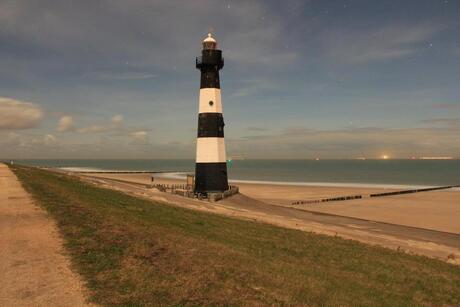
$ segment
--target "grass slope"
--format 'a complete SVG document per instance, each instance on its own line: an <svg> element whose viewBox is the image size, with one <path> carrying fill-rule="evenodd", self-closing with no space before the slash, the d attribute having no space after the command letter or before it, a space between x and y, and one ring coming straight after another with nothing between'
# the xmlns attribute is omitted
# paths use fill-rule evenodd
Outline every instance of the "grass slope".
<svg viewBox="0 0 460 307"><path fill-rule="evenodd" d="M191 305L206 304L229 305L296 305L300 304L328 306L365 305L405 306L412 305L460 305L460 268L443 262L419 256L409 255L383 248L368 246L354 241L314 234L184 209L140 199L114 191L95 187L72 177L36 169L14 166L14 170L26 188L57 222L75 267L86 280L94 302L104 305Z"/></svg>

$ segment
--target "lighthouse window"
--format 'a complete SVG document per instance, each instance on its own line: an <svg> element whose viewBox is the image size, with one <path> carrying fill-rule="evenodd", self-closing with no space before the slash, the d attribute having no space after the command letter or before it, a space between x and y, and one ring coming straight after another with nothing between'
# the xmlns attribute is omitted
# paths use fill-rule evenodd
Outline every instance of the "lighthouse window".
<svg viewBox="0 0 460 307"><path fill-rule="evenodd" d="M213 104L213 101L209 101L209 105L212 106L213 106L214 102Z"/></svg>

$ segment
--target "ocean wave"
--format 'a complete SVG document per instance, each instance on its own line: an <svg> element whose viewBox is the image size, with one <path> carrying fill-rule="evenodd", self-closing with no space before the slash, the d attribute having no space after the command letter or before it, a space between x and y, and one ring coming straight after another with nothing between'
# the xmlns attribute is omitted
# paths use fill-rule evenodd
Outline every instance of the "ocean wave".
<svg viewBox="0 0 460 307"><path fill-rule="evenodd" d="M78 172L93 172L102 171L106 171L108 170L103 170L99 168L87 167L59 167L56 169L65 170L63 171Z"/></svg>

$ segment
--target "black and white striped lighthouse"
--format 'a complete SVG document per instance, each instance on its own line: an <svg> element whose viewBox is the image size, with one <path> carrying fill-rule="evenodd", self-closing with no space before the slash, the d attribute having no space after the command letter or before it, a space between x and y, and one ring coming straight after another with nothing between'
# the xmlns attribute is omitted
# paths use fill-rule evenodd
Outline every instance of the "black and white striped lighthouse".
<svg viewBox="0 0 460 307"><path fill-rule="evenodd" d="M222 107L219 74L219 70L223 68L224 62L222 55L222 51L217 49L217 43L210 33L203 41L202 55L196 58L196 68L201 71L201 76L199 102L198 131L197 136L195 180L195 193L203 194L228 190L226 155L224 137L224 122L222 112Z"/></svg>

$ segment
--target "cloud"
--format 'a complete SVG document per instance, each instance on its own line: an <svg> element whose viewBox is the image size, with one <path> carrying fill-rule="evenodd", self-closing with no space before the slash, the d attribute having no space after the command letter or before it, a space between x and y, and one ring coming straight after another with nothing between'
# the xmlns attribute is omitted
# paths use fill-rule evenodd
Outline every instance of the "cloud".
<svg viewBox="0 0 460 307"><path fill-rule="evenodd" d="M395 129L367 127L337 130L319 130L300 127L271 132L261 135L264 132L257 131L257 135L249 135L242 137L226 138L227 152L229 156L242 156L246 158L312 158L316 157L327 158L353 158L360 157L377 158L384 154L394 157L408 158L414 156L449 156L460 157L460 142L458 138L460 127L439 127ZM120 135L91 138L87 136L79 140L66 143L66 140L57 140L53 135L23 134L19 135L15 132L0 134L0 146L4 157L10 156L27 158L40 157L46 157L115 158L146 158L150 157L167 158L192 158L195 147L194 141L180 142L150 142L148 130L136 130Z"/></svg>
<svg viewBox="0 0 460 307"><path fill-rule="evenodd" d="M6 137L7 138L2 138L3 140L4 141L0 144L6 147L7 146L11 147L12 146L22 146L24 145L23 141L21 137L18 133L13 132L9 132Z"/></svg>
<svg viewBox="0 0 460 307"><path fill-rule="evenodd" d="M57 141L56 137L54 135L48 134L43 137L43 143L46 145L51 145L56 143Z"/></svg>
<svg viewBox="0 0 460 307"><path fill-rule="evenodd" d="M259 127L249 127L248 126L247 131L261 132L265 131L269 131L271 129Z"/></svg>
<svg viewBox="0 0 460 307"><path fill-rule="evenodd" d="M368 127L338 130L322 130L310 129L302 127L282 130L278 133L259 135L249 135L239 138L227 138L229 156L236 152L244 157L251 158L263 156L267 158L311 158L316 157L331 158L380 157L383 152L395 157L429 156L433 155L460 156L460 142L457 135L460 134L460 126L446 128L442 127L425 128L391 129Z"/></svg>
<svg viewBox="0 0 460 307"><path fill-rule="evenodd" d="M437 33L445 29L440 26L429 24L408 25L400 24L394 24L375 29L345 29L326 31L325 36L324 44L329 57L338 62L349 64L360 64L375 61L381 61L401 58L415 53L428 46L427 40L431 38Z"/></svg>
<svg viewBox="0 0 460 307"><path fill-rule="evenodd" d="M39 125L43 118L44 114L43 110L37 105L32 103L22 101L4 97L0 97L0 129L24 129L33 128Z"/></svg>
<svg viewBox="0 0 460 307"><path fill-rule="evenodd" d="M130 134L133 139L133 144L147 144L148 142L148 135L146 131L135 131Z"/></svg>
<svg viewBox="0 0 460 307"><path fill-rule="evenodd" d="M108 127L104 126L95 125L91 125L91 126L80 128L77 131L77 132L82 133L99 133L108 131L109 129Z"/></svg>
<svg viewBox="0 0 460 307"><path fill-rule="evenodd" d="M432 107L440 109L460 109L460 103L438 103L440 104L436 104L432 105Z"/></svg>
<svg viewBox="0 0 460 307"><path fill-rule="evenodd" d="M22 137L23 146L39 146L43 145L48 146L53 145L57 143L57 140L55 136L51 134L45 134L47 135L39 136L22 136Z"/></svg>
<svg viewBox="0 0 460 307"><path fill-rule="evenodd" d="M43 135L34 133L30 134L20 134L15 132L11 132L6 135L6 138L0 135L0 146L7 146L11 148L16 147L20 147L23 151L26 147L28 150L26 151L34 150L43 146L49 146L57 144L58 140L55 136L51 134L47 134Z"/></svg>
<svg viewBox="0 0 460 307"><path fill-rule="evenodd" d="M195 140L190 130L196 130L193 118L187 115L196 112L196 105L190 102L190 93L197 93L198 72L193 67L194 56L199 55L201 40L210 26L214 27L216 37L224 52L226 67L223 71L223 96L228 98L229 135L243 134L247 126L276 122L269 131L247 129L248 138L239 140L254 157L260 157L271 151L275 155L300 155L309 147L287 136L274 135L277 144L269 145L270 136L263 136L293 123L310 123L319 127L339 127L349 117L357 122L356 116L366 123L375 118L375 101L384 94L386 101L377 107L382 111L378 123L405 126L423 115L417 106L447 101L446 96L452 97L455 56L448 46L455 44L456 27L449 15L437 20L434 4L426 6L415 14L409 14L414 4L399 5L396 12L390 4L359 5L359 10L330 10L338 4L296 0L284 3L273 1L227 1L197 0L193 1L145 0L82 1L74 2L46 0L37 1L7 0L0 2L0 38L2 42L0 79L9 81L3 85L4 93L24 92L33 101L43 101L43 108L61 112L54 120L68 114L79 114L72 126L63 124L61 129L74 134L64 139L59 132L35 131L43 134L54 133L70 148L81 141L91 146L105 136L112 143L125 144L135 139L132 133L149 130L149 125L155 129L154 142ZM362 142L346 132L342 141L324 132L297 131L307 142L318 135L331 138L330 145L317 141L320 150L340 143L346 155L347 140L351 138L358 148ZM390 106L399 102L412 108L407 120L399 122ZM431 86L437 88L421 99L409 97L407 92ZM361 66L343 71L329 66L335 62L349 64L377 63L381 65ZM388 68L386 61L408 57L415 54L420 55L402 66ZM109 118L125 110L128 104L137 108L128 113L134 118ZM250 134L254 134L261 149L249 145ZM101 148L100 157L121 153ZM434 22L454 26L446 32ZM418 52L426 49L433 37L435 45L429 52ZM325 84L320 90L310 89L317 84ZM295 147L291 152L282 148L290 146ZM55 121L51 129L59 131ZM384 13L376 17L375 9ZM194 145L187 145L188 150L193 151ZM137 82L123 82L126 80L141 80Z"/></svg>
<svg viewBox="0 0 460 307"><path fill-rule="evenodd" d="M15 1L0 3L0 11L4 12L5 17L0 16L0 26L6 37L13 37L29 50L39 52L40 57L36 58L38 66L46 63L46 68L55 67L62 64L76 66L83 60L92 66L82 65L81 75L100 80L133 80L150 79L156 77L156 73L151 73L152 69L169 69L173 66L188 66L200 47L200 39L212 26L216 31L218 40L223 43L227 59L252 66L257 65L281 66L297 57L295 49L286 49L283 41L286 31L280 12L264 1L242 1L229 5L211 0L181 1L158 0L154 1L133 0L128 3L124 1L103 1L99 3L83 1L71 5L67 3L44 0L38 4L28 1ZM88 67L92 67L92 73L84 70ZM82 23L81 19L91 21Z"/></svg>
<svg viewBox="0 0 460 307"><path fill-rule="evenodd" d="M116 115L111 118L112 128L121 128L123 126L124 122L124 117L121 115Z"/></svg>
<svg viewBox="0 0 460 307"><path fill-rule="evenodd" d="M74 131L75 129L74 120L72 116L62 116L59 121L58 124L57 131L62 132Z"/></svg>
<svg viewBox="0 0 460 307"><path fill-rule="evenodd" d="M439 125L456 128L460 128L460 118L436 118L432 119L426 119L421 121L422 123L429 124L434 124Z"/></svg>
<svg viewBox="0 0 460 307"><path fill-rule="evenodd" d="M106 122L98 125L98 124L85 127L77 129L77 132L82 133L98 133L114 131L122 131L124 128L124 117L121 115L116 115L111 118L109 122Z"/></svg>

